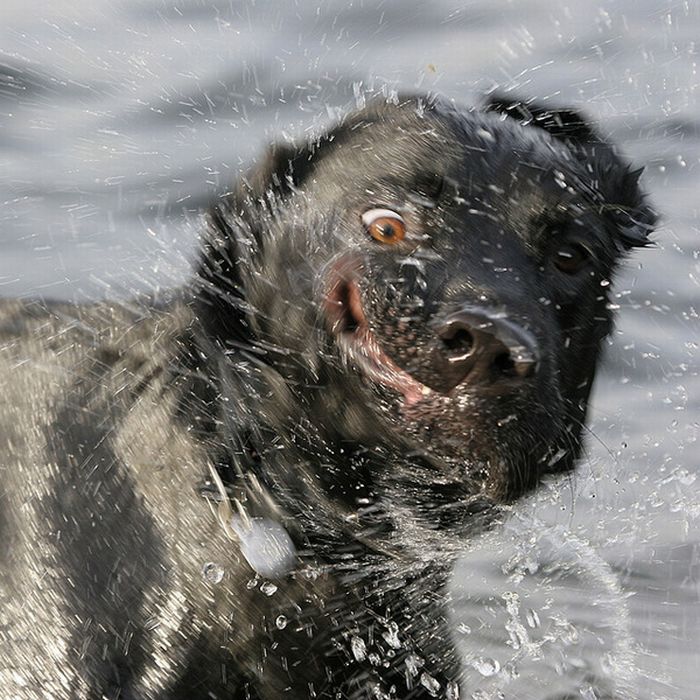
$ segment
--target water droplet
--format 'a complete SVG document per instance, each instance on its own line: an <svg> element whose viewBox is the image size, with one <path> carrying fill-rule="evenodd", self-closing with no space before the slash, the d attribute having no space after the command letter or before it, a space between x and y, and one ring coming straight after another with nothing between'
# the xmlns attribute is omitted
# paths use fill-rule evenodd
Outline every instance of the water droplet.
<svg viewBox="0 0 700 700"><path fill-rule="evenodd" d="M307 567L300 572L303 578L310 581L314 581L318 579L319 575L320 575L318 570L310 567Z"/></svg>
<svg viewBox="0 0 700 700"><path fill-rule="evenodd" d="M409 674L413 677L417 676L419 670L424 664L424 660L420 657L414 654L409 654L406 658L405 663Z"/></svg>
<svg viewBox="0 0 700 700"><path fill-rule="evenodd" d="M382 634L383 638L392 649L401 649L401 643L398 636L399 630L398 624L394 622L390 622L387 626L387 630Z"/></svg>
<svg viewBox="0 0 700 700"><path fill-rule="evenodd" d="M276 627L281 630L285 628L288 624L288 620L284 615L280 615L276 618L275 623Z"/></svg>
<svg viewBox="0 0 700 700"><path fill-rule="evenodd" d="M441 686L439 682L433 677L427 673L423 672L420 677L420 683L428 692L432 697L437 697Z"/></svg>
<svg viewBox="0 0 700 700"><path fill-rule="evenodd" d="M507 591L501 595L506 604L506 608L508 612L511 616L517 617L519 613L520 598L518 594L512 591Z"/></svg>
<svg viewBox="0 0 700 700"><path fill-rule="evenodd" d="M505 624L505 628L509 635L509 643L512 648L518 650L528 643L529 639L526 629L517 619L510 619Z"/></svg>
<svg viewBox="0 0 700 700"><path fill-rule="evenodd" d="M202 575L205 581L212 584L217 584L221 582L224 576L224 568L220 564L213 562L206 562L202 568Z"/></svg>
<svg viewBox="0 0 700 700"><path fill-rule="evenodd" d="M271 582L267 581L260 585L260 591L264 593L267 596L272 596L278 590L278 586Z"/></svg>
<svg viewBox="0 0 700 700"><path fill-rule="evenodd" d="M366 644L361 638L355 636L351 638L351 650L354 657L358 661L363 661L366 657L367 653Z"/></svg>
<svg viewBox="0 0 700 700"><path fill-rule="evenodd" d="M377 700L391 700L391 696L385 692L379 685L374 685L372 688L372 696Z"/></svg>
<svg viewBox="0 0 700 700"><path fill-rule="evenodd" d="M557 629L559 639L566 645L573 645L578 643L580 638L577 628L571 623L564 620L555 620L555 625Z"/></svg>
<svg viewBox="0 0 700 700"><path fill-rule="evenodd" d="M446 700L459 700L460 694L459 686L454 682L450 681L446 688Z"/></svg>
<svg viewBox="0 0 700 700"><path fill-rule="evenodd" d="M535 629L540 627L540 619L538 614L535 610L529 609L526 614L526 620L530 628Z"/></svg>
<svg viewBox="0 0 700 700"><path fill-rule="evenodd" d="M496 675L500 670L500 664L497 660L486 657L481 657L472 661L472 665L482 676L489 677Z"/></svg>
<svg viewBox="0 0 700 700"><path fill-rule="evenodd" d="M680 469L677 474L677 478L680 483L684 486L689 486L693 484L697 479L697 475L693 473L689 473L686 469Z"/></svg>

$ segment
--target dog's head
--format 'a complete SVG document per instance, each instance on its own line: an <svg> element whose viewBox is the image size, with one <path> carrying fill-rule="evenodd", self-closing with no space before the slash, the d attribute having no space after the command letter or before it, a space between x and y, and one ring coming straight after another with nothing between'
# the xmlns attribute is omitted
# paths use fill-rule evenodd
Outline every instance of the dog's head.
<svg viewBox="0 0 700 700"><path fill-rule="evenodd" d="M432 503L448 511L476 496L507 500L533 486L543 473L570 469L580 451L582 430L602 342L611 329L610 281L628 249L645 244L655 219L638 187L638 174L576 113L496 98L480 109L461 111L439 100L413 97L394 103L377 103L351 115L318 139L299 145L279 145L214 208L202 264L200 310L208 332L247 373L246 397L232 396L230 401L259 401L261 419L309 453L315 451L318 470L313 479L350 506L353 499L389 496L393 510L420 510L436 526ZM363 452L380 456L378 466L356 470L351 459Z"/></svg>

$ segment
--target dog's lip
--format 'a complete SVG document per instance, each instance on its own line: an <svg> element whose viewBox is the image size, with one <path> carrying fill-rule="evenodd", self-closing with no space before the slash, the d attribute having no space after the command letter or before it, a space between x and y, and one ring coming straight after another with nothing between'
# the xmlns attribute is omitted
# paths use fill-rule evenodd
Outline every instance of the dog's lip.
<svg viewBox="0 0 700 700"><path fill-rule="evenodd" d="M418 381L408 373L400 368L383 350L375 335L371 332L364 310L361 292L356 278L362 269L356 261L343 260L332 267L330 284L325 297L325 310L329 328L339 346L358 367L366 377L377 383L391 388L404 396L406 406L411 406L433 393L432 389Z"/></svg>

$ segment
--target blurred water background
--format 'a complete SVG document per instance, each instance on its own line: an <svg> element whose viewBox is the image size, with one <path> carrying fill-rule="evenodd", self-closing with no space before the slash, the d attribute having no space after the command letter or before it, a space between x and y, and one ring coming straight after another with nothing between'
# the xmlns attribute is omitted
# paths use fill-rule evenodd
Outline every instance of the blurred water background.
<svg viewBox="0 0 700 700"><path fill-rule="evenodd" d="M564 695L591 700L604 695L599 677L613 678L634 699L695 700L700 694L700 501L697 436L700 396L698 373L700 245L700 121L699 104L700 4L697 0L289 0L54 0L50 3L3 0L0 6L0 296L43 296L83 300L178 284L186 278L196 242L197 211L215 192L221 191L276 133L302 134L327 122L364 95L401 89L433 90L467 104L495 87L585 110L636 164L646 166L644 182L663 218L655 249L638 251L616 284L620 320L597 385L588 454L578 473L516 506L506 526L473 545L455 574L455 630L463 646L470 690L476 699L544 700Z"/></svg>

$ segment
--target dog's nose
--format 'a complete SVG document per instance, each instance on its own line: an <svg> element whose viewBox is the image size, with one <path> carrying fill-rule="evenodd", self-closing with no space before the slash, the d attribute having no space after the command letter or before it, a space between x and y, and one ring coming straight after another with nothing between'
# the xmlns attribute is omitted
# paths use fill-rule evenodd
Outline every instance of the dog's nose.
<svg viewBox="0 0 700 700"><path fill-rule="evenodd" d="M530 331L508 318L505 314L483 308L470 306L462 309L442 319L433 326L441 342L440 351L452 384L466 383L494 383L505 380L523 380L534 375L538 367L539 353L537 340Z"/></svg>

